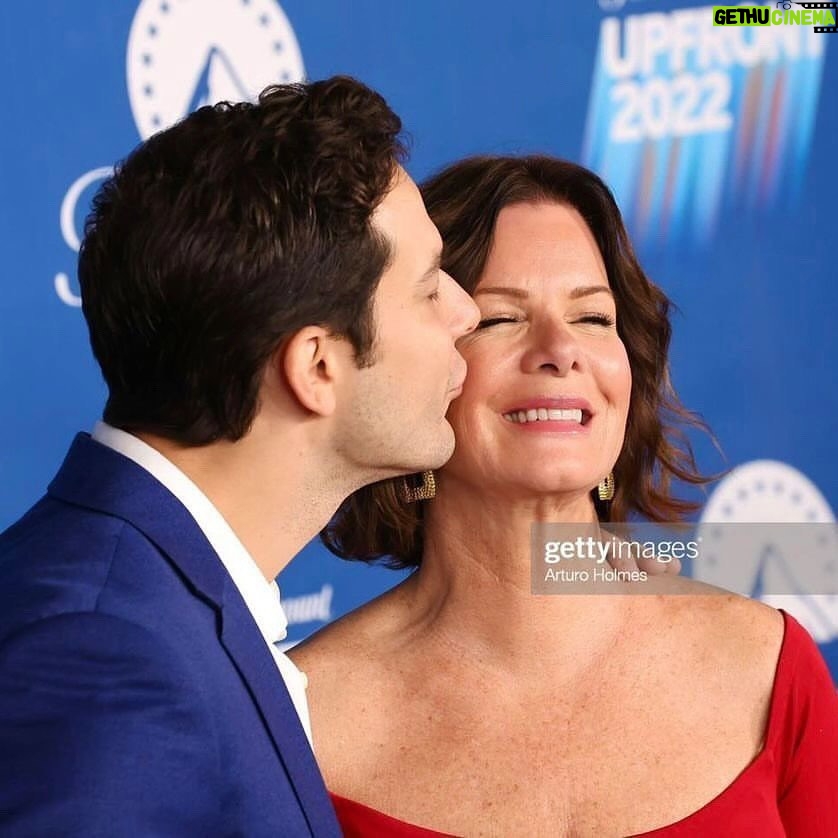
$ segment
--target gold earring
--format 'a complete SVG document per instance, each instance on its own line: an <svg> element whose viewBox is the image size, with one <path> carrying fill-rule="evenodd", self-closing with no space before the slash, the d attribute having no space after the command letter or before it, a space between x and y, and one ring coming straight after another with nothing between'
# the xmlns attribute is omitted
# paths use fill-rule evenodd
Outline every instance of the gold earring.
<svg viewBox="0 0 838 838"><path fill-rule="evenodd" d="M410 503L434 498L436 494L436 484L434 472L431 470L427 470L421 473L422 481L421 485L412 485L407 476L402 478L401 492L402 500L406 503Z"/></svg>
<svg viewBox="0 0 838 838"><path fill-rule="evenodd" d="M615 482L613 472L609 472L607 476L600 481L597 487L598 496L601 501L609 501L613 499L615 490Z"/></svg>

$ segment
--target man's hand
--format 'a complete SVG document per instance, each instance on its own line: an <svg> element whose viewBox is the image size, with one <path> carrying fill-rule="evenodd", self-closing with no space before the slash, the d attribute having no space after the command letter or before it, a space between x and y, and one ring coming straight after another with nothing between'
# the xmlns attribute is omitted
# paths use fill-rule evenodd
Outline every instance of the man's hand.
<svg viewBox="0 0 838 838"><path fill-rule="evenodd" d="M676 576L681 572L682 566L679 559L670 557L646 558L640 558L636 560L630 556L626 557L614 556L614 551L609 550L607 562L614 570L623 571L644 571L650 576L661 576L669 574ZM630 554L632 551L624 551Z"/></svg>

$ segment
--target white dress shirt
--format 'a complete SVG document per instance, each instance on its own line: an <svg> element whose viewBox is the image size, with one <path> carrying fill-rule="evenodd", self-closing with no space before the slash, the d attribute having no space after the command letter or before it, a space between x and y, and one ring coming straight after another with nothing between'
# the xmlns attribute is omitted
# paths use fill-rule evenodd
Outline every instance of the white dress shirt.
<svg viewBox="0 0 838 838"><path fill-rule="evenodd" d="M305 692L307 681L305 676L275 644L287 637L287 619L281 604L277 582L268 582L233 530L208 498L189 477L158 451L131 434L98 421L92 434L93 439L127 457L151 474L179 500L192 516L217 554L232 579L265 640L288 690L310 743L312 742L309 714Z"/></svg>

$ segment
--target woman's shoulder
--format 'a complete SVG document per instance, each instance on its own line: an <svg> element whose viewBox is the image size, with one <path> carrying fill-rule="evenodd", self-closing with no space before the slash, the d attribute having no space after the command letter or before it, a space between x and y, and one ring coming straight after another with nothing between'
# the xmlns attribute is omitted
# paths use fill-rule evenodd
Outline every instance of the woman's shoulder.
<svg viewBox="0 0 838 838"><path fill-rule="evenodd" d="M694 611L696 622L714 635L719 644L744 651L757 652L768 651L775 660L784 636L784 619L781 611L762 602L690 579L697 605Z"/></svg>
<svg viewBox="0 0 838 838"><path fill-rule="evenodd" d="M747 726L759 742L766 726L785 636L784 618L781 612L762 603L699 583L684 580L678 583L678 594L668 596L638 597L635 607L641 616L643 632L638 638L643 647L649 680L677 702L687 701L692 715L703 716L708 724L714 720Z"/></svg>
<svg viewBox="0 0 838 838"><path fill-rule="evenodd" d="M781 611L760 601L684 576L665 575L651 578L646 587L650 593L645 596L641 591L641 598L646 599L648 595L659 604L667 618L677 621L683 629L711 635L710 639L725 645L732 643L734 648L743 649L753 642L760 648L766 643L775 645L777 652L784 633L784 617Z"/></svg>
<svg viewBox="0 0 838 838"><path fill-rule="evenodd" d="M681 653L696 661L710 665L718 672L741 678L748 675L773 683L786 631L783 613L764 603L692 580L680 580L678 594L661 598L664 622L673 626L673 635Z"/></svg>

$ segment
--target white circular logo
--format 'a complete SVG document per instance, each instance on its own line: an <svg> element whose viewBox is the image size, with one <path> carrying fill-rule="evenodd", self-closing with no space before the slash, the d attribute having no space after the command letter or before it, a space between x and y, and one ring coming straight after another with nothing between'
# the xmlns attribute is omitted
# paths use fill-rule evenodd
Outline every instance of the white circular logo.
<svg viewBox="0 0 838 838"><path fill-rule="evenodd" d="M133 114L139 133L143 139L173 124L197 108L220 101L251 101L269 84L302 81L306 75L296 35L281 7L272 0L143 0L135 13L129 37L126 62L128 91Z"/></svg>
<svg viewBox="0 0 838 838"><path fill-rule="evenodd" d="M835 516L827 500L812 481L791 465L774 460L756 460L735 468L717 487L703 510L700 521L704 556L694 564L694 577L704 582L739 591L749 591L750 595L776 607L782 607L796 616L818 642L825 643L838 637L838 596L816 591L834 591L838 574L838 546L835 527ZM714 554L733 557L733 561L714 561Z"/></svg>
<svg viewBox="0 0 838 838"><path fill-rule="evenodd" d="M712 494L701 515L701 522L812 523L834 523L835 518L829 504L816 485L797 469L781 461L769 460L756 460L737 467L721 481Z"/></svg>

